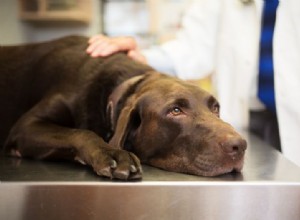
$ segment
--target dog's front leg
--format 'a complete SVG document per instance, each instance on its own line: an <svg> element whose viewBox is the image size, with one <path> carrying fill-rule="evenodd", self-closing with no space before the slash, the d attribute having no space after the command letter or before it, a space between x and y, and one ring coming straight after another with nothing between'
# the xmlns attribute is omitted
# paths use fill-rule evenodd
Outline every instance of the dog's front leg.
<svg viewBox="0 0 300 220"><path fill-rule="evenodd" d="M25 117L21 118L13 128L10 133L5 145L6 151L11 152L16 152L15 155L40 159L70 159L79 158L87 164L91 166L98 175L113 178L126 180L127 179L140 179L142 175L142 169L138 158L132 153L110 147L104 140L92 131L80 129L73 129L57 125L45 120L28 115L25 115Z"/></svg>

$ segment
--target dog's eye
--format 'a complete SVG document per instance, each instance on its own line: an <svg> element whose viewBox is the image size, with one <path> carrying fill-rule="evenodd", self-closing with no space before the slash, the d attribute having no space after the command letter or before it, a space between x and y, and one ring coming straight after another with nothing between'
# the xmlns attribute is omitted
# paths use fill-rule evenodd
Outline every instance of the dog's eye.
<svg viewBox="0 0 300 220"><path fill-rule="evenodd" d="M179 115L183 112L182 111L179 107L174 107L171 111L170 113L175 116Z"/></svg>
<svg viewBox="0 0 300 220"><path fill-rule="evenodd" d="M217 103L213 104L213 106L211 107L211 111L216 114L219 115L219 113L220 107L218 103Z"/></svg>

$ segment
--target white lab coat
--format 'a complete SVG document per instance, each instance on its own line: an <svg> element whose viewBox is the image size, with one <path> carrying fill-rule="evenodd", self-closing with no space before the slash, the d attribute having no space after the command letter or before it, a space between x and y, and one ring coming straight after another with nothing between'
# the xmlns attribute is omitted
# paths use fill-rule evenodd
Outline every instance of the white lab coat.
<svg viewBox="0 0 300 220"><path fill-rule="evenodd" d="M242 0L197 0L187 12L183 20L183 27L175 40L154 48L144 51L144 55L148 58L149 64L161 71L168 72L183 79L199 79L213 72L213 81L221 107L221 117L238 129L248 127L249 109L258 109L264 106L256 99L257 87L260 24L263 0L253 0L244 4ZM300 166L300 0L280 0L277 12L276 23L274 33L274 66L277 113L283 154L289 159Z"/></svg>

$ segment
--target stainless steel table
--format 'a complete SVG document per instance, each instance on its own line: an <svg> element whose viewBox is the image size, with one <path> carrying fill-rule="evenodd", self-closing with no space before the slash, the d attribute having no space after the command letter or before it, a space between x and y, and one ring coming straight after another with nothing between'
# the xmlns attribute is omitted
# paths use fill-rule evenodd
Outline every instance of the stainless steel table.
<svg viewBox="0 0 300 220"><path fill-rule="evenodd" d="M115 220L120 219L124 220L145 219L157 220L162 219L170 220L209 219L244 219L300 220L300 168L287 160L278 152L274 150L253 136L245 134L248 140L248 148L245 161L245 165L242 173L232 173L212 178L199 177L163 171L149 166L144 166L144 175L142 181L128 182L112 181L98 177L87 167L78 164L59 162L43 162L20 159L0 157L0 219L6 220L23 219L40 219L44 220L53 219L71 219L75 220L102 219Z"/></svg>

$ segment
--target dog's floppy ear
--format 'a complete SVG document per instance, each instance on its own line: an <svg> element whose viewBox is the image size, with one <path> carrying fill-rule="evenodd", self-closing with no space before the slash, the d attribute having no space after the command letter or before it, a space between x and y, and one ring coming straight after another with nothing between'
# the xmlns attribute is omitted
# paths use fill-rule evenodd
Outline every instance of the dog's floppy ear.
<svg viewBox="0 0 300 220"><path fill-rule="evenodd" d="M137 103L138 102L136 97L131 97L128 101L128 103L121 111L117 121L114 134L109 143L112 147L115 147L120 149L124 148L124 143L129 132L129 131L136 123L135 121L138 114Z"/></svg>
<svg viewBox="0 0 300 220"><path fill-rule="evenodd" d="M154 72L149 72L142 75L135 76L127 80L117 87L112 93L109 98L107 109L107 114L110 119L110 123L111 129L114 133L114 134L109 143L112 147L116 147L121 149L124 148L124 143L128 134L129 130L134 130L139 126L141 118L139 114L138 103L142 96L133 93L137 85L138 85L143 81L150 76L154 75ZM130 92L131 96L124 102L126 102L123 108L120 112L118 117L119 108L118 105L124 101L124 97L126 97Z"/></svg>
<svg viewBox="0 0 300 220"><path fill-rule="evenodd" d="M117 107L120 101L129 89L140 81L145 78L146 74L142 75L140 75L129 79L124 82L115 89L109 97L108 99L108 103L106 111L107 111L107 115L109 119L111 129L114 130L115 130L117 117L117 113L118 109Z"/></svg>

